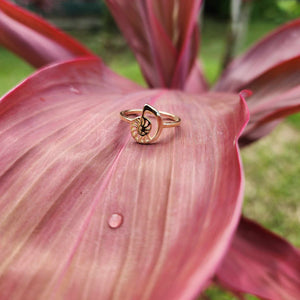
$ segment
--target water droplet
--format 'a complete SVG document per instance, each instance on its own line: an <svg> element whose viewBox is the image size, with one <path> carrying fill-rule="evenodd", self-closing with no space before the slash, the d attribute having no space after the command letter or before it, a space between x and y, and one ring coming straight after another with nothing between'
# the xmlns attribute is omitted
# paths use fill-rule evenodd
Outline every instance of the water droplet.
<svg viewBox="0 0 300 300"><path fill-rule="evenodd" d="M111 215L108 221L108 224L110 228L115 229L119 228L122 225L123 221L123 217L122 215L118 213L115 213Z"/></svg>
<svg viewBox="0 0 300 300"><path fill-rule="evenodd" d="M70 90L71 92L75 94L80 94L80 91L72 86L71 85Z"/></svg>

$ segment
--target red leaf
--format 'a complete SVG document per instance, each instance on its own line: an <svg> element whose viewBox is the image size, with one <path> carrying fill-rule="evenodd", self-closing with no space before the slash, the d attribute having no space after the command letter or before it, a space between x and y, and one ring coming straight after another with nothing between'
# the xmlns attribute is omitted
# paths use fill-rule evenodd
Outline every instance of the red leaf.
<svg viewBox="0 0 300 300"><path fill-rule="evenodd" d="M240 140L240 144L246 144L254 141L269 133L279 122L283 118L289 115L300 111L300 55L299 57L292 59L273 68L248 84L249 89L253 91L253 95L246 100L250 111L250 121Z"/></svg>
<svg viewBox="0 0 300 300"><path fill-rule="evenodd" d="M299 298L300 290L300 252L283 239L250 220L245 218L242 218L229 250L217 272L217 279L220 284L227 288L236 292L250 293L264 299L279 300L293 300Z"/></svg>
<svg viewBox="0 0 300 300"><path fill-rule="evenodd" d="M127 0L123 1L119 0L106 0L107 3L120 29L123 33L134 52L143 72L145 78L151 87L160 87L179 88L183 89L188 76L196 60L198 47L198 36L197 19L200 6L202 0L188 0L184 1L172 0L168 0L164 1L158 0L151 1L147 0Z"/></svg>
<svg viewBox="0 0 300 300"><path fill-rule="evenodd" d="M185 91L193 93L203 93L208 91L209 87L207 82L203 74L202 68L198 62L197 62L192 69L186 81L184 88Z"/></svg>
<svg viewBox="0 0 300 300"><path fill-rule="evenodd" d="M249 87L249 82L250 82L270 69L285 61L287 61L300 55L300 19L298 19L280 27L260 41L243 55L232 62L224 72L221 78L215 87L215 91L236 91L236 92Z"/></svg>
<svg viewBox="0 0 300 300"><path fill-rule="evenodd" d="M0 44L20 56L31 64L36 67L40 67L50 63L67 60L81 56L89 56L93 55L92 53L69 36L60 31L42 19L11 3L4 0L0 0Z"/></svg>
<svg viewBox="0 0 300 300"><path fill-rule="evenodd" d="M237 224L241 210L243 184L241 167L236 142L248 116L244 102L236 95L222 93L199 96L173 91L143 90L112 73L98 59L87 59L60 64L46 68L25 81L1 100L0 109L0 277L1 299L99 299L188 299L194 297L212 274L223 255ZM142 108L145 103L149 103L162 110L177 114L182 118L182 125L178 128L165 129L158 143L151 145L138 145L130 136L129 124L119 120L119 112L124 109Z"/></svg>

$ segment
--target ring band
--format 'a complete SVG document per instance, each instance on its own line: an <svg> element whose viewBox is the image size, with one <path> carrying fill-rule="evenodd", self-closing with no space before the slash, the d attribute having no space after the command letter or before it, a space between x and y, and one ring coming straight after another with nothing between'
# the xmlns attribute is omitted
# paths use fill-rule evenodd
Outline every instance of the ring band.
<svg viewBox="0 0 300 300"><path fill-rule="evenodd" d="M124 121L130 123L131 133L132 137L140 144L149 144L155 142L159 137L161 133L163 128L169 128L179 126L182 120L177 116L166 112L160 112L150 105L149 104L145 104L143 109L137 109L125 110L120 112L120 118ZM152 127L150 120L144 115L147 111L153 114L157 121L157 128L155 133L152 137L150 134ZM135 115L139 115L137 114L141 114L141 116L135 117L129 117Z"/></svg>

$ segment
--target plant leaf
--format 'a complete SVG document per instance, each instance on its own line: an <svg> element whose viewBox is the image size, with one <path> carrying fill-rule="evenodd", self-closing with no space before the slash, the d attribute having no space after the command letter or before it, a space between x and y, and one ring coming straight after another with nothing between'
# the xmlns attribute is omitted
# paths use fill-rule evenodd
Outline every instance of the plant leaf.
<svg viewBox="0 0 300 300"><path fill-rule="evenodd" d="M252 294L264 299L280 300L284 299L288 300L298 299L300 292L300 252L279 236L263 228L256 223L246 218L242 218L229 250L217 272L217 281L225 287L235 292Z"/></svg>
<svg viewBox="0 0 300 300"><path fill-rule="evenodd" d="M215 91L237 92L243 89L249 88L249 82L250 82L270 69L282 63L300 55L300 19L298 19L276 29L276 30L257 43L243 55L237 58L226 68L214 89Z"/></svg>
<svg viewBox="0 0 300 300"><path fill-rule="evenodd" d="M5 0L0 0L0 44L21 57L35 67L41 67L47 64L72 59L81 56L89 56L93 55L90 51L69 36L49 24L37 16Z"/></svg>
<svg viewBox="0 0 300 300"><path fill-rule="evenodd" d="M283 63L271 69L248 84L249 89L253 92L253 95L246 100L249 108L251 117L247 127L239 141L240 145L246 145L267 134L285 117L289 115L300 111L300 56Z"/></svg>
<svg viewBox="0 0 300 300"><path fill-rule="evenodd" d="M188 299L194 297L210 278L223 255L235 230L240 214L243 195L243 181L240 160L236 141L249 116L244 101L234 94L214 93L201 96L172 91L143 89L109 71L98 59L90 58L50 66L38 72L4 97L0 103L0 277L0 290L3 299L98 299ZM141 108L146 102L160 109L177 114L182 118L182 125L178 128L165 129L158 143L151 145L139 145L130 136L129 124L119 120L119 112L124 109Z"/></svg>
<svg viewBox="0 0 300 300"><path fill-rule="evenodd" d="M146 0L141 1L137 0L106 0L107 3L118 25L136 56L146 80L151 87L161 87L178 88L183 89L189 74L194 65L197 56L198 44L198 34L197 19L200 6L202 0L188 0L184 1L174 0L168 0L164 1L156 0L152 1Z"/></svg>
<svg viewBox="0 0 300 300"><path fill-rule="evenodd" d="M203 93L208 91L209 87L209 86L203 73L202 68L199 62L196 62L189 75L185 84L184 89L185 91L193 93Z"/></svg>

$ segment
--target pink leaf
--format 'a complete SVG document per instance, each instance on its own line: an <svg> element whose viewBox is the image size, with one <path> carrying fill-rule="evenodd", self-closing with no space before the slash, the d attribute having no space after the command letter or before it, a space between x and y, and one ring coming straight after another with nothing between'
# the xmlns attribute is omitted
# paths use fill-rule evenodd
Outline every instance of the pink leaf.
<svg viewBox="0 0 300 300"><path fill-rule="evenodd" d="M209 87L207 82L203 74L202 68L199 62L196 62L189 75L186 81L184 88L185 91L193 93L203 93L208 91Z"/></svg>
<svg viewBox="0 0 300 300"><path fill-rule="evenodd" d="M106 0L107 3L120 29L123 33L134 52L143 72L145 78L151 87L183 88L190 72L196 60L198 47L198 36L197 19L200 6L202 0L188 0L184 1L174 0L165 0L167 1L156 0L152 1L148 0Z"/></svg>
<svg viewBox="0 0 300 300"><path fill-rule="evenodd" d="M90 58L51 66L38 72L4 97L0 103L0 278L0 290L2 299L145 299L189 299L195 296L213 274L228 245L239 219L243 194L243 178L236 140L249 117L244 101L234 94L214 93L201 96L172 91L142 89L109 71L98 59ZM182 125L178 128L165 129L158 143L151 145L139 145L130 136L129 124L119 120L119 112L124 109L142 108L145 103L153 104L158 109L177 114L182 118Z"/></svg>
<svg viewBox="0 0 300 300"><path fill-rule="evenodd" d="M36 67L40 67L50 63L67 60L81 56L89 56L93 55L90 51L70 37L49 24L42 19L7 1L1 0L0 3L0 44L20 56L31 64Z"/></svg>
<svg viewBox="0 0 300 300"><path fill-rule="evenodd" d="M250 121L240 140L240 144L246 144L252 142L270 132L279 122L283 118L289 115L300 111L300 56L283 63L271 69L248 84L248 88L253 91L253 95L246 100L250 111Z"/></svg>
<svg viewBox="0 0 300 300"><path fill-rule="evenodd" d="M217 272L217 279L220 284L232 291L252 294L264 299L279 300L293 300L299 298L300 290L300 252L283 239L250 220L245 218L242 218L229 250Z"/></svg>
<svg viewBox="0 0 300 300"><path fill-rule="evenodd" d="M249 87L249 81L250 82L270 69L283 62L287 61L300 55L300 19L298 19L280 27L266 37L249 50L243 55L232 62L224 72L221 78L215 87L215 91L236 91L236 92Z"/></svg>

